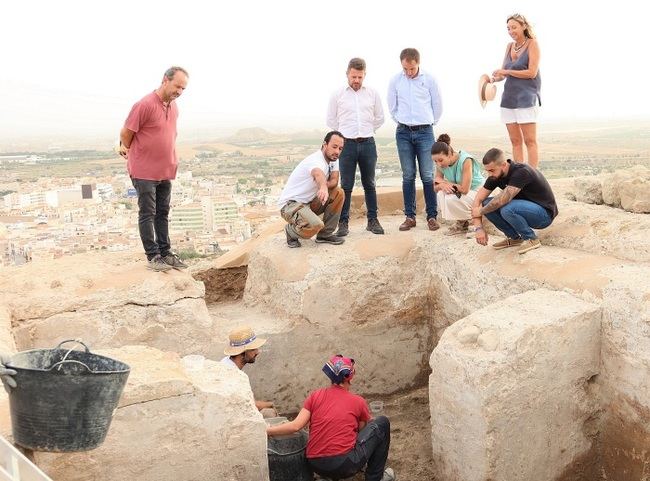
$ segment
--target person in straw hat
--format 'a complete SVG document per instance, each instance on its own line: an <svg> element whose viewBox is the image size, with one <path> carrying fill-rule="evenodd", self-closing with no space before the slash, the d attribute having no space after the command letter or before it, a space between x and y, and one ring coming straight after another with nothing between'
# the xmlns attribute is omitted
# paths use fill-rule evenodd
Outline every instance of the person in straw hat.
<svg viewBox="0 0 650 481"><path fill-rule="evenodd" d="M313 391L306 399L300 412L293 421L267 427L267 435L272 436L290 434L300 431L309 423L309 437L306 449L306 457L310 468L319 475L327 478L340 479L348 478L359 472L365 467L365 481L395 481L395 474L391 468L385 468L390 444L390 422L385 416L371 417L366 401L362 397L351 392L351 382L355 374L355 360L338 354L330 358L322 370L331 382L330 386Z"/></svg>
<svg viewBox="0 0 650 481"><path fill-rule="evenodd" d="M266 343L267 339L258 338L250 327L246 326L242 326L234 330L229 333L229 342L224 351L225 356L220 362L243 371L245 364L250 364L255 363L256 359L260 352L260 348ZM277 413L272 402L255 400L255 405L264 417L276 417Z"/></svg>

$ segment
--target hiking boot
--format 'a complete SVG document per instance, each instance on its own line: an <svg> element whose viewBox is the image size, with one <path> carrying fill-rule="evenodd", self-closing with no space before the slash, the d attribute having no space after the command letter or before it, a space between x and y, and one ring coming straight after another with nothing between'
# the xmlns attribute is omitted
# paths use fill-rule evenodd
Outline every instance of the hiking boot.
<svg viewBox="0 0 650 481"><path fill-rule="evenodd" d="M160 254L156 254L152 259L148 260L147 268L154 271L161 272L168 271L174 269L165 262Z"/></svg>
<svg viewBox="0 0 650 481"><path fill-rule="evenodd" d="M386 468L382 477L381 481L394 481L396 480L396 476L393 469L391 468Z"/></svg>
<svg viewBox="0 0 650 481"><path fill-rule="evenodd" d="M405 221L399 226L399 230L402 231L407 231L416 226L416 222L415 218L407 217L406 217Z"/></svg>
<svg viewBox="0 0 650 481"><path fill-rule="evenodd" d="M521 244L521 248L518 251L519 254L523 254L531 250L537 249L537 248L541 247L541 243L539 239L526 239L528 240L524 240Z"/></svg>
<svg viewBox="0 0 650 481"><path fill-rule="evenodd" d="M452 226L450 226L445 235L452 236L454 235L465 234L468 232L469 223L468 219L464 221L460 220L455 222Z"/></svg>
<svg viewBox="0 0 650 481"><path fill-rule="evenodd" d="M320 243L327 243L335 245L339 245L343 243L344 243L344 239L333 234L325 237L316 237L315 242Z"/></svg>
<svg viewBox="0 0 650 481"><path fill-rule="evenodd" d="M348 235L349 231L348 220L343 220L345 221L340 221L338 225L338 229L336 233L334 234L338 237L343 237Z"/></svg>
<svg viewBox="0 0 650 481"><path fill-rule="evenodd" d="M168 265L176 269L185 269L189 266L183 262L175 253L170 253L162 257L163 261Z"/></svg>
<svg viewBox="0 0 650 481"><path fill-rule="evenodd" d="M375 219L369 219L367 225L366 230L367 230L375 234L381 235L384 234L384 230L380 223L379 223L378 219L374 218Z"/></svg>
<svg viewBox="0 0 650 481"><path fill-rule="evenodd" d="M496 243L491 246L495 249L498 250L506 248L519 246L524 242L523 239L513 239L507 238L504 240Z"/></svg>
<svg viewBox="0 0 650 481"><path fill-rule="evenodd" d="M297 248L301 247L301 244L298 239L293 238L289 235L288 226L289 225L285 226L285 230L286 240L288 247L293 248Z"/></svg>
<svg viewBox="0 0 650 481"><path fill-rule="evenodd" d="M439 229L440 227L440 225L435 218L430 218L428 219L427 220L428 228L430 231L434 231Z"/></svg>

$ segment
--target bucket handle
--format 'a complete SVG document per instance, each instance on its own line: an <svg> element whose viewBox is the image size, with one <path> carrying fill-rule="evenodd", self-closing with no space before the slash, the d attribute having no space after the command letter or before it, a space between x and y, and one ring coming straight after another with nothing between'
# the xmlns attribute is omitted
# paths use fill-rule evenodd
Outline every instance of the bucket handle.
<svg viewBox="0 0 650 481"><path fill-rule="evenodd" d="M93 372L86 364L80 361L70 359L64 360L58 362L51 366L48 370L49 371L53 370L54 368L58 366L58 370L60 370L64 363L74 363L79 364L85 367L89 372Z"/></svg>
<svg viewBox="0 0 650 481"><path fill-rule="evenodd" d="M60 349L62 345L66 343L73 342L79 344L81 344L85 349L86 354L87 353L91 353L87 345L79 339L70 339L63 341L58 344L55 349Z"/></svg>
<svg viewBox="0 0 650 481"><path fill-rule="evenodd" d="M73 342L77 344L82 344L80 345L84 346L86 354L90 353L88 346L79 339L68 339L70 340L63 341L58 345L56 349L60 349L63 344L70 342ZM56 363L50 367L50 371L53 367L58 365L59 372L63 364L62 363L67 361L67 357L68 357L72 350L74 350L74 346L69 349L63 357L62 360ZM78 361L73 361L79 363L83 365L90 371L92 371L86 365ZM74 360L68 360L71 362Z"/></svg>

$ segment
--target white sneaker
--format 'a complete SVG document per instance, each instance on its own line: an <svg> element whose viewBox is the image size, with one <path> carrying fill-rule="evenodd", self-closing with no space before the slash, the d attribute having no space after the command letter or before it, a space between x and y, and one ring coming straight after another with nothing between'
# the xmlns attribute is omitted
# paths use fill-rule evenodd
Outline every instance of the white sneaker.
<svg viewBox="0 0 650 481"><path fill-rule="evenodd" d="M385 470L381 481L394 481L396 480L396 476L393 469L391 468L386 468Z"/></svg>

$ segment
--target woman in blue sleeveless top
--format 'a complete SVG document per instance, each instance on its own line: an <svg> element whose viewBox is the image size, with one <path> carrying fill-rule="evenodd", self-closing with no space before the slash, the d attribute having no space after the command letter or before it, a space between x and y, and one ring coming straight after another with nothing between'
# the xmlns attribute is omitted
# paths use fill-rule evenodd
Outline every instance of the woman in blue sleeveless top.
<svg viewBox="0 0 650 481"><path fill-rule="evenodd" d="M472 156L462 150L456 151L451 147L449 134L441 134L432 147L431 151L432 159L436 165L436 172L434 182L434 189L437 193L438 204L443 219L456 221L445 234L450 235L462 234L468 232L472 204L479 188L483 185L485 179L481 176L481 166Z"/></svg>
<svg viewBox="0 0 650 481"><path fill-rule="evenodd" d="M493 71L492 82L505 80L501 103L501 118L506 125L512 146L513 158L516 162L524 162L523 144L525 144L527 152L528 164L536 169L538 165L538 148L536 136L537 106L541 104L540 92L541 86L541 77L539 71L540 52L538 44L531 27L523 15L515 14L507 18L507 30L513 40L507 47L502 67L503 68Z"/></svg>

